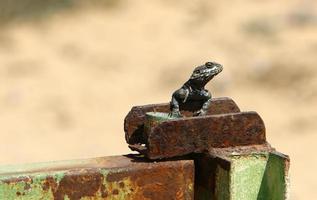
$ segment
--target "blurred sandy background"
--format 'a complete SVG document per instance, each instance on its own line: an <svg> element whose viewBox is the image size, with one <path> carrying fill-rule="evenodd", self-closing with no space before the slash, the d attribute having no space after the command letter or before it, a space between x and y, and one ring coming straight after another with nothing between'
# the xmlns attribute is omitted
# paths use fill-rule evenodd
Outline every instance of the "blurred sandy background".
<svg viewBox="0 0 317 200"><path fill-rule="evenodd" d="M101 1L49 0L0 0L0 119L1 127L0 164L31 162L81 158L130 153L124 140L123 119L132 106L169 101L171 93L185 82L195 66L211 59L224 64L224 71L207 86L215 97L228 96L234 99L242 110L257 110L266 122L268 140L280 151L291 156L291 200L314 199L317 195L317 185L315 173L317 166L316 150L317 104L317 1L289 0L233 0L229 1L217 0L176 0L172 1L162 0L105 0Z"/></svg>

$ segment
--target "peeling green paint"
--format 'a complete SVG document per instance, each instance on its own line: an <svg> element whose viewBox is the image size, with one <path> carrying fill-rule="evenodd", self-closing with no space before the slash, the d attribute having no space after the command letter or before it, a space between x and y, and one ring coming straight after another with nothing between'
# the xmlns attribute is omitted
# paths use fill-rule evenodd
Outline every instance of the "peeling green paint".
<svg viewBox="0 0 317 200"><path fill-rule="evenodd" d="M10 176L1 177L0 186L0 199L12 200L15 199L27 200L40 199L54 199L52 188L44 189L44 182L47 177L52 177L56 183L58 185L65 175L65 171L59 171L61 172L41 173L37 173L25 176L20 176L16 177L12 175ZM101 169L99 173L103 175L103 183L104 191L115 191L115 195L109 192L107 199L111 200L118 199L116 200L125 199L137 192L131 183L130 178L125 178L118 182L108 182L106 178L110 170ZM94 195L94 199L103 199L105 198L100 190ZM8 183L5 181L12 178L16 179L16 182ZM90 197L83 197L82 200L89 199L93 199ZM65 200L70 199L66 194L64 197ZM120 170L117 171L120 173Z"/></svg>
<svg viewBox="0 0 317 200"><path fill-rule="evenodd" d="M52 173L36 173L28 175L14 176L13 175L7 176L1 176L0 185L0 199L9 199L7 200L14 199L53 199L53 194L51 189L45 190L43 188L44 180L48 177L52 177L58 184L60 180L64 177L64 171ZM16 179L12 182L8 182L9 179Z"/></svg>
<svg viewBox="0 0 317 200"><path fill-rule="evenodd" d="M117 191L118 194L114 196L110 193L107 199L111 200L118 199L129 199L129 197L133 196L133 193L136 193L136 188L134 188L132 182L129 177L126 177L119 181L111 182L107 181L107 177L110 172L111 171L102 169L101 172L101 174L105 177L103 181L103 186L105 187L105 191ZM102 194L100 193L95 196L99 196L102 197ZM118 170L117 172L119 173L125 170Z"/></svg>
<svg viewBox="0 0 317 200"><path fill-rule="evenodd" d="M156 163L144 162L141 160L136 161L130 156L113 156L111 157L98 158L79 161L66 161L45 163L33 164L27 164L23 172L24 165L13 166L11 171L9 166L0 167L0 199L9 200L33 200L38 199L47 200L51 199L62 200L96 200L107 199L111 200L132 199L147 199L144 197L153 195L154 199L159 199L167 195L175 196L180 195L185 195L183 199L190 199L193 195L194 162L189 160L169 161ZM171 182L174 189L168 190L161 190L167 185L171 186Z"/></svg>

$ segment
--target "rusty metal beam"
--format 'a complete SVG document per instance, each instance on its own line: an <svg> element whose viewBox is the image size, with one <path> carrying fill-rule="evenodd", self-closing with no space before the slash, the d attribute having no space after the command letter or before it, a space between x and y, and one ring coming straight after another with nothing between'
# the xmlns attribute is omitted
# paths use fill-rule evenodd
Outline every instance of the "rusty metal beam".
<svg viewBox="0 0 317 200"><path fill-rule="evenodd" d="M156 104L141 106L134 106L131 110L127 115L124 121L124 126L125 136L127 143L132 144L143 143L145 142L142 136L144 129L144 124L146 119L145 116L147 112L166 112L166 113L170 112L170 103L164 103L162 104ZM231 113L235 113L240 112L240 110L236 103L232 99L225 97L221 98L216 98L212 99L211 105L206 115L220 114ZM193 103L189 105L180 105L181 112L185 116L191 116L193 111L197 110L201 105Z"/></svg>
<svg viewBox="0 0 317 200"><path fill-rule="evenodd" d="M159 159L185 155L192 153L202 153L214 148L220 148L251 145L262 144L266 144L265 129L264 124L260 116L255 112L242 112L236 113L214 115L210 115L199 117L192 117L176 119L170 119L156 124L152 122L152 127L147 129L148 131L143 137L146 139L145 146L137 145L130 145L130 149L138 151L151 159ZM157 115L161 116L163 114L156 113L152 113L153 116ZM149 114L149 117L154 117Z"/></svg>
<svg viewBox="0 0 317 200"><path fill-rule="evenodd" d="M57 162L1 167L0 170L0 199L11 200L19 199L23 200L40 199L47 199L62 200L67 199L71 200L88 199L126 199L131 200L150 199L155 200L170 199L189 200L193 199L194 175L194 164L192 160L180 160L160 162L149 162L141 157L131 155L129 156L116 156L81 160Z"/></svg>

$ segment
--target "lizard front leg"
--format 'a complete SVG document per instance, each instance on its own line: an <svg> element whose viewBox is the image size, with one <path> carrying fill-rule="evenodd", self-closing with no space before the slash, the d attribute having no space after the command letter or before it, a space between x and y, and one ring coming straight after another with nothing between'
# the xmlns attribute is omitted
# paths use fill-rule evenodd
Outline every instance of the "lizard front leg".
<svg viewBox="0 0 317 200"><path fill-rule="evenodd" d="M205 100L205 101L202 106L200 110L194 113L194 116L201 116L206 115L211 103L212 98L211 97L211 93L205 90L206 91L203 91L202 95Z"/></svg>
<svg viewBox="0 0 317 200"><path fill-rule="evenodd" d="M171 102L170 103L171 109L170 116L177 117L177 118L182 117L182 116L179 109L179 101L182 101L184 103L186 102L189 94L189 91L187 89L181 88L173 93Z"/></svg>
<svg viewBox="0 0 317 200"><path fill-rule="evenodd" d="M178 100L176 98L174 94L172 97L172 99L170 104L171 108L171 112L169 114L170 117L178 117L176 118L182 117L181 113L180 113Z"/></svg>

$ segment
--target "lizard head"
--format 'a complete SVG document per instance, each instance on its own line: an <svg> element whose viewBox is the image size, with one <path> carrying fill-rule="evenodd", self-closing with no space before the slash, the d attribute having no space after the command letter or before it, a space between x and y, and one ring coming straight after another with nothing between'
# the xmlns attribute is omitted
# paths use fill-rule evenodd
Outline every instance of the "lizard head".
<svg viewBox="0 0 317 200"><path fill-rule="evenodd" d="M203 84L203 85L210 81L213 77L220 73L223 69L223 67L222 65L215 62L207 62L203 65L199 66L195 68L190 78L190 80L195 82Z"/></svg>

